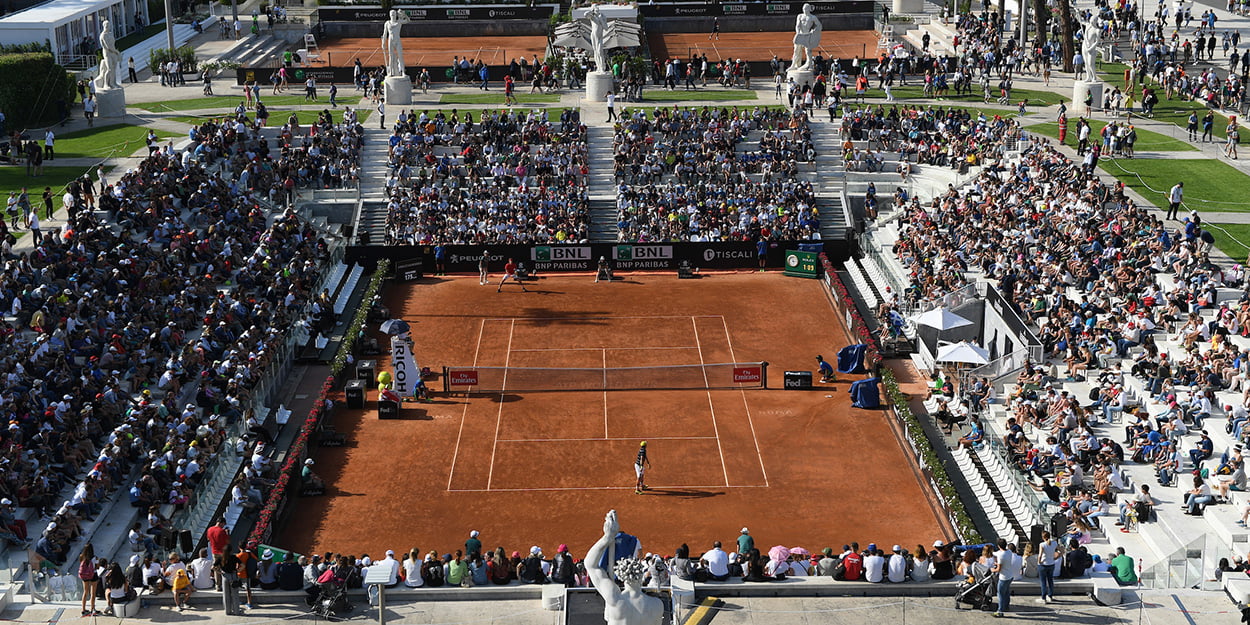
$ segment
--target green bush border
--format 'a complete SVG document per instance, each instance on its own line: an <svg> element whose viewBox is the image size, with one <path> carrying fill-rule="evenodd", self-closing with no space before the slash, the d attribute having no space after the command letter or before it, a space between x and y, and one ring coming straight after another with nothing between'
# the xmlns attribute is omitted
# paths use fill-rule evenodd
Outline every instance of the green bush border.
<svg viewBox="0 0 1250 625"><path fill-rule="evenodd" d="M345 332L343 340L338 351L332 360L331 369L331 375L337 378L347 365L348 359L354 348L356 342L363 336L364 328L371 305L381 288L382 284L390 270L391 260L382 258L378 263L359 307L351 323Z"/></svg>
<svg viewBox="0 0 1250 625"><path fill-rule="evenodd" d="M891 405L906 429L907 435L921 462L928 471L935 486L944 500L951 521L962 542L966 544L975 544L984 542L967 512L966 507L944 466L930 442L920 422L910 409L909 398L899 387L895 374L889 367L880 367L880 377Z"/></svg>
<svg viewBox="0 0 1250 625"><path fill-rule="evenodd" d="M391 260L383 259L377 265L363 298L332 362L331 373L325 380L318 396L298 434L287 451L287 458L280 471L279 476L249 534L249 540L264 543L271 541L274 528L287 511L286 503L290 496L292 483L298 484L298 475L308 454L313 435L328 411L327 400L337 384L338 376L346 366L348 357L354 349L356 343L363 334L363 330L371 305L390 269Z"/></svg>

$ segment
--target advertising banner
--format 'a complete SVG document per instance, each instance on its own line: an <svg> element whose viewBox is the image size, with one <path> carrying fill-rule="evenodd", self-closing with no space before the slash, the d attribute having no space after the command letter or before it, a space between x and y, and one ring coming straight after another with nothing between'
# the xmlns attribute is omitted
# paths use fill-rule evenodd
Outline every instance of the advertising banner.
<svg viewBox="0 0 1250 625"><path fill-rule="evenodd" d="M737 16L794 16L802 13L803 2L728 2L724 3L647 3L638 5L639 13L645 17L714 17ZM813 6L815 14L873 13L873 1L849 0L844 2L810 2Z"/></svg>
<svg viewBox="0 0 1250 625"><path fill-rule="evenodd" d="M558 5L547 4L534 6L419 6L400 6L395 8L406 13L410 21L516 20L547 20L558 10ZM384 22L389 19L388 11L380 6L369 7L322 7L318 9L320 21Z"/></svg>
<svg viewBox="0 0 1250 625"><path fill-rule="evenodd" d="M735 366L732 373L734 384L758 384L762 381L763 375L762 367L757 365L752 366Z"/></svg>
<svg viewBox="0 0 1250 625"><path fill-rule="evenodd" d="M420 373L412 348L412 341L408 334L391 337L391 348L393 384L392 389L401 397L412 397L416 389L416 382Z"/></svg>

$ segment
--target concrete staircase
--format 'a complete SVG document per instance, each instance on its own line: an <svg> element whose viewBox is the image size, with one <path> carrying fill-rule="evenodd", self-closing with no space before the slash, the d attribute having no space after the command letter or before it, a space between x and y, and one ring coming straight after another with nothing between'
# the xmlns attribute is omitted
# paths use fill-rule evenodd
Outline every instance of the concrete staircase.
<svg viewBox="0 0 1250 625"><path fill-rule="evenodd" d="M388 131L375 128L365 128L365 142L361 156L361 196L355 232L357 243L367 237L371 244L382 244L385 240L387 216L386 199L386 183L390 176Z"/></svg>
<svg viewBox="0 0 1250 625"><path fill-rule="evenodd" d="M606 125L588 125L587 130L587 151L590 161L589 165L590 171L587 182L590 213L589 217L590 223L589 228L591 240L597 242L617 242L619 235L616 198L616 182L613 170L613 127Z"/></svg>

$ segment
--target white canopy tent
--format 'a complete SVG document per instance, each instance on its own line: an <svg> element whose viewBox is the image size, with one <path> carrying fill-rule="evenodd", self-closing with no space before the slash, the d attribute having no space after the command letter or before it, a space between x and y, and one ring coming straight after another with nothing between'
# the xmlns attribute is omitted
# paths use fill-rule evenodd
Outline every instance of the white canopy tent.
<svg viewBox="0 0 1250 625"><path fill-rule="evenodd" d="M140 29L139 20L145 25L150 24L146 0L55 0L37 5L0 18L0 43L9 45L50 42L58 63L71 66L80 57L93 55L98 46L98 37L102 23L108 19L114 30L115 37L119 39ZM87 66L96 65L93 58L77 64Z"/></svg>

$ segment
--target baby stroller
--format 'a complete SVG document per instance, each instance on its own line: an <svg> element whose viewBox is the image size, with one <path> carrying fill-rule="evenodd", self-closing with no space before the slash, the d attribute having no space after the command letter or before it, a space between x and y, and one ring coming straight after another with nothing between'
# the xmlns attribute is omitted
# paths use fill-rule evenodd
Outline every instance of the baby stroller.
<svg viewBox="0 0 1250 625"><path fill-rule="evenodd" d="M315 599L311 599L311 607L314 613L324 618L330 619L352 612L352 606L348 600L347 591L345 584L330 582L319 584L320 590Z"/></svg>
<svg viewBox="0 0 1250 625"><path fill-rule="evenodd" d="M974 609L989 610L995 598L995 588L994 577L987 568L979 564L975 564L971 575L958 583L955 598L955 608L958 609L961 602L970 605Z"/></svg>

